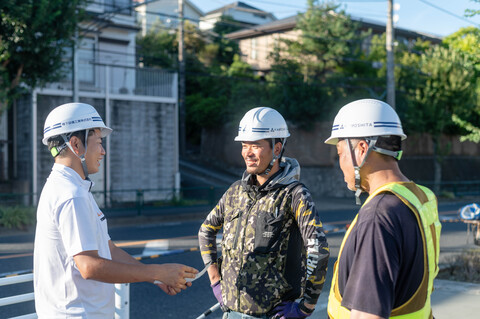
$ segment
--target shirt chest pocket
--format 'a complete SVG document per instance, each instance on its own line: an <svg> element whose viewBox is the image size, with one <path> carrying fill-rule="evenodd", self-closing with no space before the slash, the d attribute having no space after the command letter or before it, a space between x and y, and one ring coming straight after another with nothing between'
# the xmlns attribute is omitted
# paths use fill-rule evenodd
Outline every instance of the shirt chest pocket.
<svg viewBox="0 0 480 319"><path fill-rule="evenodd" d="M281 238L281 234L283 229L285 225L285 216L284 212L276 208L274 212L261 212L258 217L255 229L255 246L254 251L258 253L265 253L277 251L280 249Z"/></svg>
<svg viewBox="0 0 480 319"><path fill-rule="evenodd" d="M222 244L225 249L229 250L236 247L236 239L240 230L241 222L241 218L240 218L242 214L241 210L237 209L227 213L225 219L224 224L223 237Z"/></svg>

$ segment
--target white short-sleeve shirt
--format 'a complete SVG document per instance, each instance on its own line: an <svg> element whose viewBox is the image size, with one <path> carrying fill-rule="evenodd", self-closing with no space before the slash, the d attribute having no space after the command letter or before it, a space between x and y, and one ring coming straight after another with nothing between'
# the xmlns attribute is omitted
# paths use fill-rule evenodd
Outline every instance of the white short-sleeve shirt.
<svg viewBox="0 0 480 319"><path fill-rule="evenodd" d="M34 252L34 284L36 312L39 318L114 318L114 285L93 280L84 280L74 262L73 256L84 251L97 250L100 257L111 259L106 218L99 208L90 192L93 183L88 180L84 180L71 168L55 163L42 191L37 210L37 222Z"/></svg>

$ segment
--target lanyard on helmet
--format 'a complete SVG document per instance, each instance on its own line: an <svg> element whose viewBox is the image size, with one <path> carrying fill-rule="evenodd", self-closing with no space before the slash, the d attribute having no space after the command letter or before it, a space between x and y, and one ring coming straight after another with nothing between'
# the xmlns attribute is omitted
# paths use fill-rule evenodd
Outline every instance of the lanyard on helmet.
<svg viewBox="0 0 480 319"><path fill-rule="evenodd" d="M351 144L351 142L349 138L345 139L348 145L348 148L350 152L354 169L355 183L355 197L356 203L357 205L361 205L361 203L360 196L363 190L361 186L361 183L360 170L363 166L365 164L366 160L374 146L376 142L376 138L372 139L370 139L370 141L367 140L369 146L366 154L361 164L357 166L357 164L354 153L354 149Z"/></svg>
<svg viewBox="0 0 480 319"><path fill-rule="evenodd" d="M72 147L66 134L63 134L61 135L65 142L67 146L68 146L75 156L77 156L81 161L82 167L85 177L85 179L88 179L88 170L87 165L85 160L85 156L87 152L87 141L88 137L89 129L86 129L85 132L85 142L84 144L85 150L84 154L80 155L80 156L76 154Z"/></svg>
<svg viewBox="0 0 480 319"><path fill-rule="evenodd" d="M377 147L375 145L377 141L378 137L369 137L364 139L368 142L368 148L367 153L362 162L360 166L356 165L356 161L350 139L347 138L346 140L348 144L354 168L355 180L355 186L356 190L355 194L356 198L356 204L361 206L361 202L359 197L362 191L360 177L360 170L364 164L371 151L374 151L384 155L390 156L398 160L402 158L403 151L392 151Z"/></svg>
<svg viewBox="0 0 480 319"><path fill-rule="evenodd" d="M263 173L260 174L264 175L268 175L273 167L273 166L277 159L281 158L281 157L283 154L284 150L284 146L286 142L286 138L283 138L282 143L282 147L280 152L278 156L276 155L275 154L274 150L275 142L275 138L272 138L272 159L269 164L268 166Z"/></svg>

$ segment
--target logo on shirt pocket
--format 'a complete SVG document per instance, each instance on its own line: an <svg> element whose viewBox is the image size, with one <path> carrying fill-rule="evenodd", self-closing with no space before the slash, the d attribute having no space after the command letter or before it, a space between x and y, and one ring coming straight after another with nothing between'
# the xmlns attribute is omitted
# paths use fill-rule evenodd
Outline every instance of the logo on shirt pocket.
<svg viewBox="0 0 480 319"><path fill-rule="evenodd" d="M101 221L104 221L106 218L103 213L104 212L99 211L101 212L97 212L97 216L99 217Z"/></svg>

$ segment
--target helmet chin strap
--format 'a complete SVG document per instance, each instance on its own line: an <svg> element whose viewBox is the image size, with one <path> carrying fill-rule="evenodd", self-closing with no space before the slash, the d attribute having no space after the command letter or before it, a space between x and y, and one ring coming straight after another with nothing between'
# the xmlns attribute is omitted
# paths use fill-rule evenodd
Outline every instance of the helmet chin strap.
<svg viewBox="0 0 480 319"><path fill-rule="evenodd" d="M282 143L282 147L280 152L278 156L274 154L276 153L274 151L275 142L275 138L272 138L272 159L269 164L265 171L259 174L260 175L266 175L268 176L270 172L273 167L274 163L283 155L284 147L284 146L286 142L286 138L283 139Z"/></svg>
<svg viewBox="0 0 480 319"><path fill-rule="evenodd" d="M368 143L369 146L366 154L361 164L357 166L357 164L354 153L354 149L352 146L350 139L347 138L346 140L351 155L353 167L354 167L355 183L355 197L356 203L357 205L361 205L360 195L365 190L361 187L361 183L360 170L363 166L365 164L366 160L368 157L376 142L376 139L371 139Z"/></svg>
<svg viewBox="0 0 480 319"><path fill-rule="evenodd" d="M82 167L85 177L85 179L88 179L88 170L87 165L85 160L85 156L87 152L87 141L88 137L89 129L86 129L85 132L85 150L84 154L80 155L80 156L76 154L76 153L73 149L66 134L63 134L61 135L65 142L67 146L68 146L75 156L77 156L81 161Z"/></svg>

